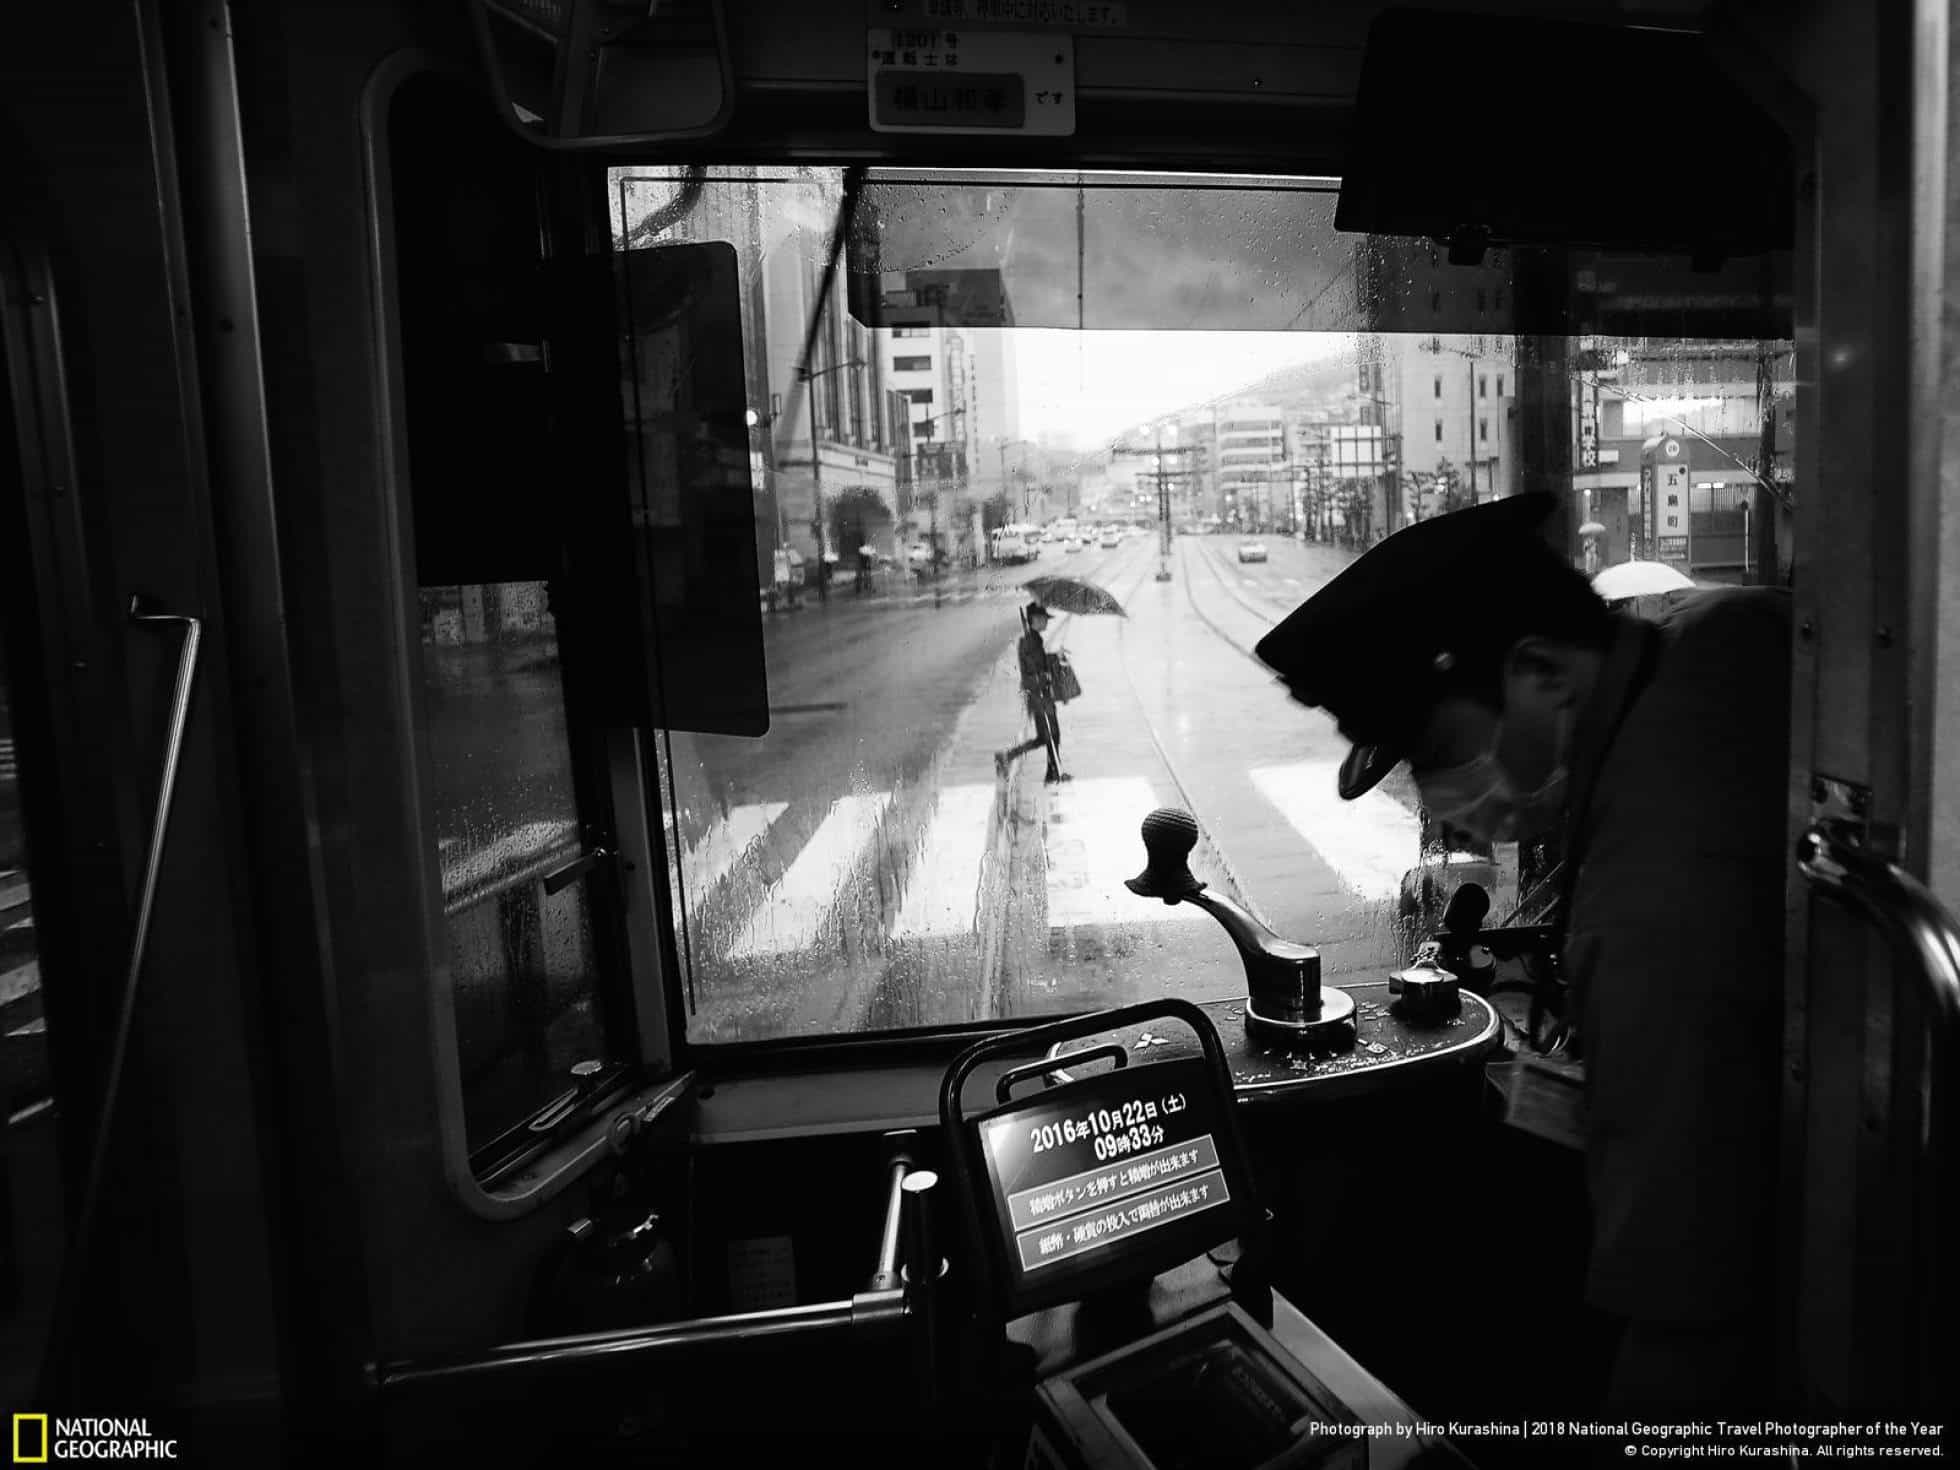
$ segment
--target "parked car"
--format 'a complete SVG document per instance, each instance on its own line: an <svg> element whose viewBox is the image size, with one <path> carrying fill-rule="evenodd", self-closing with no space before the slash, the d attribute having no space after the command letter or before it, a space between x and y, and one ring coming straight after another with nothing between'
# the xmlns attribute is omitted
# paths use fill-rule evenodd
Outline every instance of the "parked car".
<svg viewBox="0 0 1960 1470"><path fill-rule="evenodd" d="M1120 533L1114 529L1108 529L1102 534L1100 545L1102 549L1112 549L1119 546L1122 538Z"/></svg>
<svg viewBox="0 0 1960 1470"><path fill-rule="evenodd" d="M1267 551L1263 543L1255 540L1247 540L1240 543L1237 550L1237 558L1240 563L1258 562L1263 563L1267 561Z"/></svg>
<svg viewBox="0 0 1960 1470"><path fill-rule="evenodd" d="M1066 554L1073 554L1082 551L1085 544L1084 540L1074 537L1070 537L1063 542L1063 549Z"/></svg>

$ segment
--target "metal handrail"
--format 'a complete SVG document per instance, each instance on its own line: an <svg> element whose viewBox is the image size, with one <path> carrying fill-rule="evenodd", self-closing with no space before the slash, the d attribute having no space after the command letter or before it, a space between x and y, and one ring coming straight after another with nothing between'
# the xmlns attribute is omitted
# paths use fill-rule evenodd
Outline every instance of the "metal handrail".
<svg viewBox="0 0 1960 1470"><path fill-rule="evenodd" d="M844 1332L876 1336L905 1330L921 1334L920 1352L930 1349L923 1332L934 1284L930 1272L915 1272L911 1287L901 1285L899 1215L907 1179L917 1172L903 1154L891 1163L878 1263L871 1285L849 1299L673 1322L646 1327L502 1344L483 1355L373 1367L373 1381L385 1391L463 1381L498 1380L562 1366L624 1357L645 1359L712 1346L742 1346L785 1337ZM912 1235L927 1241L920 1199L915 1204ZM922 1173L928 1186L934 1176Z"/></svg>
<svg viewBox="0 0 1960 1470"><path fill-rule="evenodd" d="M71 1247L63 1261L55 1290L54 1331L42 1367L42 1397L47 1397L52 1375L61 1372L69 1341L66 1334L73 1317L72 1308L90 1252L95 1218L99 1208L109 1142L133 1029L136 1005L184 745L201 644L202 620L192 616L162 613L146 597L131 598L127 617L134 627L183 629L161 771L134 928L129 949L100 1107L96 1118Z"/></svg>
<svg viewBox="0 0 1960 1470"><path fill-rule="evenodd" d="M444 897L444 916L449 918L513 891L541 881L583 850L583 839L574 829L562 837L540 846L529 855L511 860L504 870L459 886Z"/></svg>
<svg viewBox="0 0 1960 1470"><path fill-rule="evenodd" d="M1857 843L1827 820L1813 824L1802 836L1797 851L1799 869L1814 888L1877 923L1894 945L1912 960L1941 1021L1948 1028L1960 1023L1960 925L1934 895L1910 873Z"/></svg>
<svg viewBox="0 0 1960 1470"><path fill-rule="evenodd" d="M381 1390L401 1390L447 1383L527 1377L540 1370L610 1359L656 1358L716 1345L737 1346L778 1338L852 1330L903 1329L908 1321L903 1290L861 1294L853 1299L680 1321L646 1328L518 1342L499 1346L483 1356L385 1366L375 1370L374 1379Z"/></svg>

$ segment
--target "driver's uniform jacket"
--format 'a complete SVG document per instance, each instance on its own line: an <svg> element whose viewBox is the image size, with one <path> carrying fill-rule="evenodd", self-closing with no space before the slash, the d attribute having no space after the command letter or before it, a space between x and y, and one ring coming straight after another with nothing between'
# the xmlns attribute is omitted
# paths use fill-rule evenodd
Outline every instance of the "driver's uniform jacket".
<svg viewBox="0 0 1960 1470"><path fill-rule="evenodd" d="M1623 617L1573 734L1565 850L1565 958L1584 1053L1586 1166L1595 1227L1586 1294L1596 1308L1633 1319L1676 1322L1760 1316L1770 1298L1777 1157L1791 617L1788 593L1775 589L1725 589L1687 596L1649 623Z"/></svg>

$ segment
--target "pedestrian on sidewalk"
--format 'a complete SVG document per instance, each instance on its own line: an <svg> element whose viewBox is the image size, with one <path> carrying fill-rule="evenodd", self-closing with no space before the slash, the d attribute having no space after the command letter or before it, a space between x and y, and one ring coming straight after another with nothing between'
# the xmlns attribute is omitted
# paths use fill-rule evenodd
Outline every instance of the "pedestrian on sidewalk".
<svg viewBox="0 0 1960 1470"><path fill-rule="evenodd" d="M1024 608L1022 620L1024 630L1018 644L1021 691L1035 726L1035 736L994 757L997 774L1005 779L1013 760L1042 746L1047 750L1048 763L1044 781L1051 783L1072 779L1061 767L1059 753L1059 726L1053 668L1042 637L1050 622L1049 610L1037 600Z"/></svg>

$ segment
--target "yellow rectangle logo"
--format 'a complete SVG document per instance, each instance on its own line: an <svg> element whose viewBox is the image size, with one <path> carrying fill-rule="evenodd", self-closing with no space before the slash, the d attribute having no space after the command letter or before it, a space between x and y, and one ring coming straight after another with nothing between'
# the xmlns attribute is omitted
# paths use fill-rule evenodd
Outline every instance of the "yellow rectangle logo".
<svg viewBox="0 0 1960 1470"><path fill-rule="evenodd" d="M49 1418L47 1414L14 1413L12 1421L12 1457L14 1462L20 1464L44 1464L48 1462ZM23 1425L39 1425L39 1453L26 1453L23 1444Z"/></svg>

